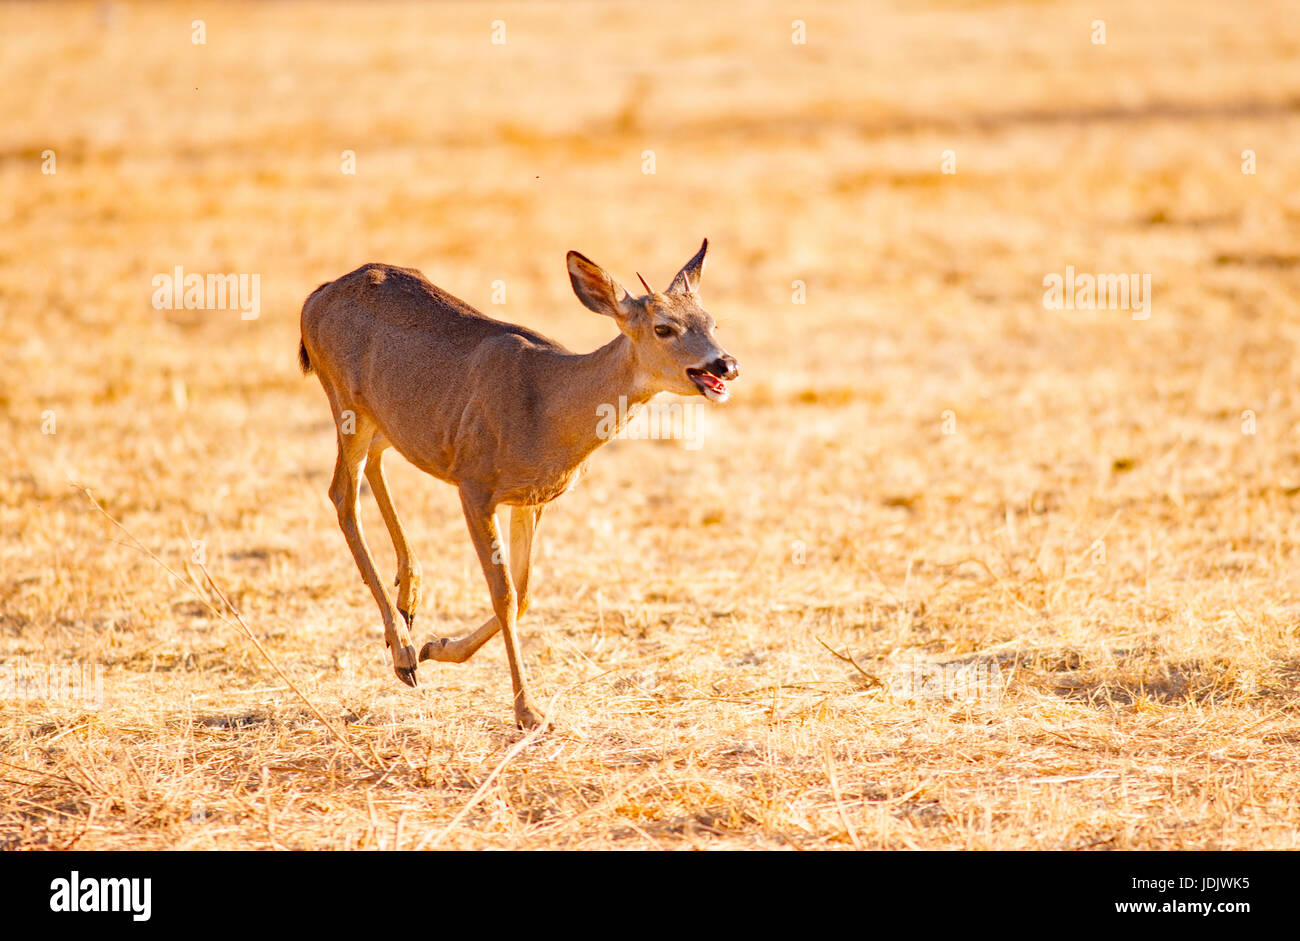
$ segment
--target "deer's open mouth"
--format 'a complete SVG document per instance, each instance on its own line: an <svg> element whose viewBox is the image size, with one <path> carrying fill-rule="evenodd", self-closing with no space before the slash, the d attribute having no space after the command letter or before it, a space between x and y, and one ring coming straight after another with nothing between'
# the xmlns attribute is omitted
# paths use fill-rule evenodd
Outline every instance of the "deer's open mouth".
<svg viewBox="0 0 1300 941"><path fill-rule="evenodd" d="M706 398L714 402L725 402L729 397L729 391L724 380L700 368L688 368L686 372L688 377Z"/></svg>

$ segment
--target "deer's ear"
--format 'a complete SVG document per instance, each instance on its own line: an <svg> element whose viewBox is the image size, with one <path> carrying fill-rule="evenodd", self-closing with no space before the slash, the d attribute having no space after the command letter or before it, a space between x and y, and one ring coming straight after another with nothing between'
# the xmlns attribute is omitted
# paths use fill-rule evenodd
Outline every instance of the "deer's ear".
<svg viewBox="0 0 1300 941"><path fill-rule="evenodd" d="M676 294L688 294L697 292L708 246L707 237L698 252L678 273L665 293Z"/></svg>
<svg viewBox="0 0 1300 941"><path fill-rule="evenodd" d="M579 299L589 310L619 319L624 318L630 311L630 297L627 291L601 267L576 251L570 251L567 256L567 265L573 290Z"/></svg>

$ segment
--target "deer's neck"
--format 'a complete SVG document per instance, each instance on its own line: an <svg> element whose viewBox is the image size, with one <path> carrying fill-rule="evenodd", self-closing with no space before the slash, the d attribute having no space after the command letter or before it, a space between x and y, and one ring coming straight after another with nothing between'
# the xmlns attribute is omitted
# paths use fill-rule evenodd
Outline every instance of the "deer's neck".
<svg viewBox="0 0 1300 941"><path fill-rule="evenodd" d="M551 416L559 438L557 443L571 459L573 465L579 464L598 447L614 437L655 393L639 372L632 342L621 332L613 341L590 353L566 357L565 367L553 376L559 387L553 400L560 404L561 413Z"/></svg>

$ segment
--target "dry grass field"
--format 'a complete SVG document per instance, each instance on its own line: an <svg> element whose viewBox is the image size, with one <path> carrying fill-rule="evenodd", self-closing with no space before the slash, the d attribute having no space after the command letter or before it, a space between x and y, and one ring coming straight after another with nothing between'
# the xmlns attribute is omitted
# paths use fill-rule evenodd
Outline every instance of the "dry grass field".
<svg viewBox="0 0 1300 941"><path fill-rule="evenodd" d="M0 6L0 645L0 847L100 849L683 848L1238 849L1300 846L1300 20L1283 0L1230 4L944 0L848 4L798 3L464 3L22 4ZM612 339L614 325L580 306L568 285L564 252L579 249L629 283L664 284L708 236L703 298L742 369L729 404L704 407L699 449L678 440L612 441L543 519L522 651L554 729L531 737L513 727L504 645L495 640L466 665L423 663L418 691L394 679L375 604L359 578L327 498L336 435L319 383L296 368L300 306L314 287L371 260L407 265L494 317L523 323L583 352ZM477 627L490 605L454 491L392 456L388 473L426 579L416 642ZM260 314L155 307L153 277L175 270L260 275ZM1044 277L1067 271L1151 275L1150 314L1045 307ZM363 521L382 574L394 574L393 549L367 490ZM95 701L36 681L82 668L103 678ZM238 610L278 671L224 611L202 568Z"/></svg>

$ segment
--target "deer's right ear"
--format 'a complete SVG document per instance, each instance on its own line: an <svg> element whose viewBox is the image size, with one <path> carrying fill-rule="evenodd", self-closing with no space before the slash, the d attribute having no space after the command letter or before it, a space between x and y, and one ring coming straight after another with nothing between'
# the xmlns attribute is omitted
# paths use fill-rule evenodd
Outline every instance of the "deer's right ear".
<svg viewBox="0 0 1300 941"><path fill-rule="evenodd" d="M619 319L624 318L630 311L630 295L621 285L601 267L576 251L570 251L567 255L567 264L573 290L581 302L590 310Z"/></svg>

